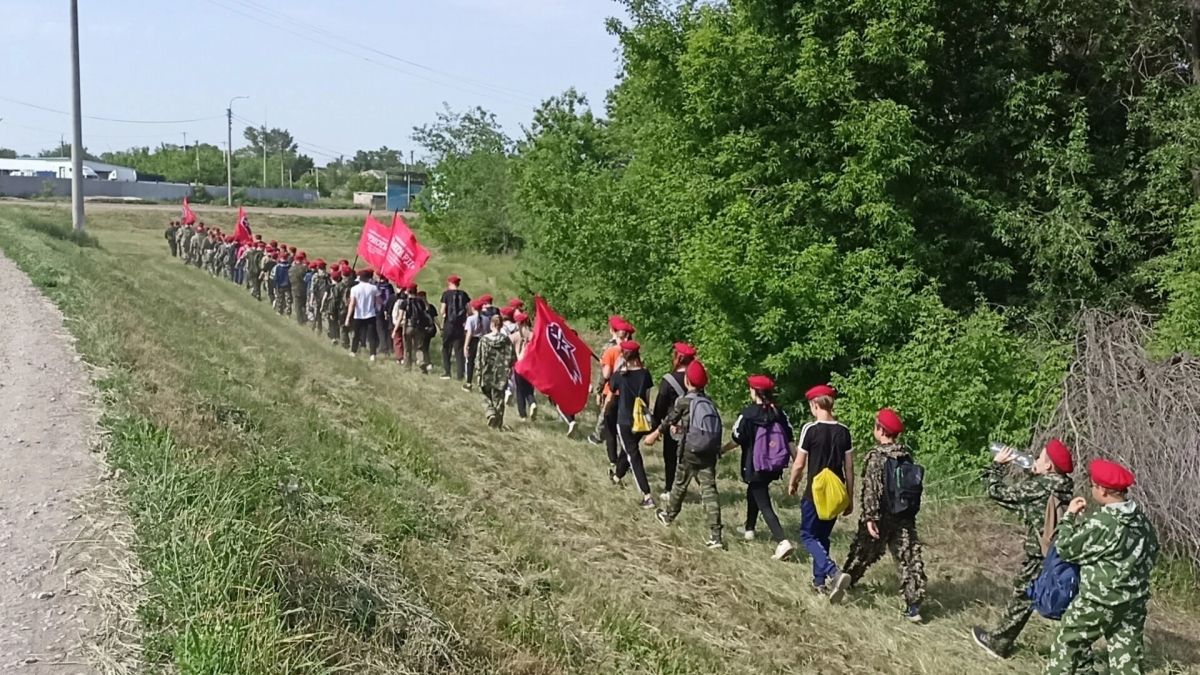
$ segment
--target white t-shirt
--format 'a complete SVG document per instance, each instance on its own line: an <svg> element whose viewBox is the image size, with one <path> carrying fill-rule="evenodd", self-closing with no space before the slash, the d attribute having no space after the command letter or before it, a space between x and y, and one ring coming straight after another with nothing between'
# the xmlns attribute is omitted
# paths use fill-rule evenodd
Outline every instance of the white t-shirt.
<svg viewBox="0 0 1200 675"><path fill-rule="evenodd" d="M351 289L351 296L355 303L354 316L355 319L371 319L376 317L377 311L377 301L379 294L379 290L374 284L367 282L360 281Z"/></svg>

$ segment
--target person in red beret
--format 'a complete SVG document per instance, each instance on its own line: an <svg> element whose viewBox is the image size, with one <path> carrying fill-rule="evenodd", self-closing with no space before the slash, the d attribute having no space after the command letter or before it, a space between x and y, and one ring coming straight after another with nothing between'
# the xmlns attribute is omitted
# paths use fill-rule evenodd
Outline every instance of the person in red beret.
<svg viewBox="0 0 1200 675"><path fill-rule="evenodd" d="M685 395L677 398L671 409L657 424L655 430L644 440L651 445L664 433L672 433L681 440L682 450L680 457L677 478L656 517L662 525L669 526L679 514L691 482L695 480L700 486L701 500L710 534L705 542L706 548L724 549L719 494L716 481L717 465L721 455L722 428L720 416L715 405L704 391L709 379L707 371L702 363L693 359L684 368Z"/></svg>
<svg viewBox="0 0 1200 675"><path fill-rule="evenodd" d="M519 421L524 422L536 420L537 407L535 390L531 383L519 373L513 372L510 378L509 388L506 392L506 398L515 397ZM512 310L511 320L505 322L505 330L513 344L518 360L523 356L525 349L532 338L532 330L528 322L528 315L514 307L506 307L505 310Z"/></svg>
<svg viewBox="0 0 1200 675"><path fill-rule="evenodd" d="M927 581L916 524L923 484L924 469L914 462L910 449L898 441L905 427L899 415L889 407L877 411L873 432L876 444L866 455L860 496L858 529L842 569L851 579L851 586L857 583L869 568L889 549L900 569L901 590L907 606L903 616L909 621L917 624L922 621L920 610L925 594Z"/></svg>
<svg viewBox="0 0 1200 675"><path fill-rule="evenodd" d="M466 338L466 324L471 297L460 288L461 278L453 273L447 279L447 287L441 297L439 313L442 318L442 334L443 346L442 350L443 380L450 380L452 376L452 360L455 367L453 375L459 382L466 378L465 350Z"/></svg>
<svg viewBox="0 0 1200 675"><path fill-rule="evenodd" d="M622 317L614 315L609 318L610 340L601 347L600 365L601 369L599 380L595 386L597 404L600 408L595 429L587 440L594 445L605 444L610 463L610 473L615 470L618 458L618 441L616 437L614 411L606 408L605 403L611 390L609 381L618 368L621 356L620 343L633 337L632 326Z"/></svg>
<svg viewBox="0 0 1200 675"><path fill-rule="evenodd" d="M511 307L515 309L524 309L525 305L524 301L517 297L512 297L508 302L507 306Z"/></svg>
<svg viewBox="0 0 1200 675"><path fill-rule="evenodd" d="M797 494L802 480L807 478L801 501L801 540L812 559L813 578L812 584L815 591L827 594L831 603L841 602L851 578L840 570L829 554L831 532L839 515L850 515L853 510L853 457L850 431L834 417L835 390L827 385L817 385L805 392L814 420L803 427L799 436L796 456L791 468L788 489L790 495ZM817 503L818 496L823 501L820 507ZM832 512L822 513L823 508Z"/></svg>
<svg viewBox="0 0 1200 675"><path fill-rule="evenodd" d="M486 304L483 297L470 301L469 306L470 313L464 324L464 347L463 351L465 363L465 381L462 386L464 391L472 390L480 340L489 332L491 315L486 315L482 312Z"/></svg>
<svg viewBox="0 0 1200 675"><path fill-rule="evenodd" d="M650 432L653 426L649 413L649 391L653 388L654 380L649 370L643 364L639 342L627 339L619 343L620 355L619 366L611 377L609 390L602 409L613 411L618 452L610 472L610 480L618 486L626 474L632 471L640 494L642 509L653 509L655 505L640 449L641 440Z"/></svg>
<svg viewBox="0 0 1200 675"><path fill-rule="evenodd" d="M428 374L431 367L430 358L427 347L436 331L435 312L429 305L416 284L409 284L405 290L405 296L395 302L393 336L394 341L397 335L403 335L404 366L407 370L411 370L415 362L422 374Z"/></svg>
<svg viewBox="0 0 1200 675"><path fill-rule="evenodd" d="M1159 556L1159 544L1155 529L1142 508L1127 495L1135 480L1134 474L1119 463L1097 458L1088 465L1092 499L1100 507L1088 517L1082 517L1088 502L1082 496L1073 499L1057 529L1055 543L1059 556L1065 561L1079 565L1080 578L1078 592L1061 618L1059 631L1051 649L1045 672L1054 675L1090 672L1093 664L1092 646L1102 635L1107 643L1107 673L1141 673L1143 665L1143 633L1150 593L1151 574Z"/></svg>
<svg viewBox="0 0 1200 675"><path fill-rule="evenodd" d="M308 298L309 306L309 314L312 318L311 323L313 330L319 335L325 335L327 331L325 320L329 298L334 282L332 276L327 270L327 263L322 259L318 258L314 263L316 269L309 284Z"/></svg>
<svg viewBox="0 0 1200 675"><path fill-rule="evenodd" d="M663 376L658 385L652 412L656 427L660 424L674 408L676 401L684 397L687 392L684 380L688 366L695 361L696 349L685 342L676 342L672 349L672 371ZM663 440L664 488L660 498L665 504L674 485L678 461L678 440L667 427L661 435ZM648 437L645 444L653 445Z"/></svg>
<svg viewBox="0 0 1200 675"><path fill-rule="evenodd" d="M976 644L993 656L1005 659L1011 654L1016 641L1032 613L1032 602L1027 593L1029 586L1041 573L1050 538L1064 507L1072 498L1074 483L1070 475L1074 467L1071 451L1058 439L1051 439L1040 453L1028 475L1023 471L1016 481L1010 481L1010 465L1016 454L1009 448L997 453L984 475L987 495L1004 509L1015 512L1020 518L1025 529L1024 558L1020 570L1013 580L1009 600L998 625L990 631L978 626L972 627L971 634Z"/></svg>
<svg viewBox="0 0 1200 675"><path fill-rule="evenodd" d="M794 431L787 414L776 398L775 384L771 378L764 375L753 375L747 378L749 404L741 410L733 426L731 439L722 450L727 452L737 447L741 448L740 476L746 487L746 513L744 524L736 530L747 541L754 541L760 515L770 531L770 536L775 545L773 560L784 560L792 556L795 546L786 536L773 505L770 493L770 485L781 477L796 455Z"/></svg>

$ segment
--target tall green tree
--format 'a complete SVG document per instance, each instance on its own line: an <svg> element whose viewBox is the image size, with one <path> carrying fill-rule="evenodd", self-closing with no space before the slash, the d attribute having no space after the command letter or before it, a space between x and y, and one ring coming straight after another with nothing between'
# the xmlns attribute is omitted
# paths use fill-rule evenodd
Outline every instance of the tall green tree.
<svg viewBox="0 0 1200 675"><path fill-rule="evenodd" d="M493 114L479 107L457 114L447 106L437 117L435 122L414 129L413 138L426 152L430 175L428 183L420 194L416 204L424 230L436 241L446 248L494 252L505 252L519 249L523 242L512 221L511 202L511 171L513 142L502 130Z"/></svg>

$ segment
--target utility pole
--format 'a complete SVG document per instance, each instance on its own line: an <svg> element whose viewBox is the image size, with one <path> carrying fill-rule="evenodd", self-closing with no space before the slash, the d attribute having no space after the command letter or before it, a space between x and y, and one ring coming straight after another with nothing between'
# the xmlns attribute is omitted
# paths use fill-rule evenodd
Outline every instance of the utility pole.
<svg viewBox="0 0 1200 675"><path fill-rule="evenodd" d="M262 187L265 188L267 183L267 154L266 131L265 123L264 122L260 139L260 143L262 147L263 165Z"/></svg>
<svg viewBox="0 0 1200 675"><path fill-rule="evenodd" d="M411 211L411 179L412 167L414 160L414 153L410 149L410 160L406 167L406 201L405 210Z"/></svg>
<svg viewBox="0 0 1200 675"><path fill-rule="evenodd" d="M281 173L280 185L281 189L284 183L284 145L281 137L280 144Z"/></svg>
<svg viewBox="0 0 1200 675"><path fill-rule="evenodd" d="M316 187L318 194L319 198L320 187L319 178L320 174L319 171L319 167L314 166L315 178L316 183Z"/></svg>
<svg viewBox="0 0 1200 675"><path fill-rule="evenodd" d="M78 12L78 0L70 0L71 46L72 70L72 111L73 141L71 153L72 165L72 221L74 231L83 233L85 225L83 182L83 148L81 102Z"/></svg>
<svg viewBox="0 0 1200 675"><path fill-rule="evenodd" d="M197 172L197 182L199 182L200 162L199 142L198 140L194 142L195 148L196 168Z"/></svg>
<svg viewBox="0 0 1200 675"><path fill-rule="evenodd" d="M187 135L186 131L180 133L182 133L183 142L181 147L186 150L186 144L187 146L186 139Z"/></svg>
<svg viewBox="0 0 1200 675"><path fill-rule="evenodd" d="M232 206L232 103L237 100L250 98L246 96L238 96L231 99L227 107L227 146L226 150L227 170L227 206Z"/></svg>

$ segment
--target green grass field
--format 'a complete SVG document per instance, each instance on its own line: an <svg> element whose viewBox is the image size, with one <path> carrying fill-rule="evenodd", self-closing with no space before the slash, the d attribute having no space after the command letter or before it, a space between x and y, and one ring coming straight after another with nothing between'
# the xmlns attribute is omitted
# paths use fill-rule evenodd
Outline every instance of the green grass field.
<svg viewBox="0 0 1200 675"><path fill-rule="evenodd" d="M196 673L369 672L408 673L1034 673L1040 671L1054 625L1034 619L1012 661L991 661L966 636L970 624L996 620L1021 547L1013 524L980 499L932 501L921 516L930 584L925 626L902 622L897 579L889 560L877 565L845 606L832 607L809 591L808 561L773 563L768 542L745 543L731 535L744 513L734 459L723 463L720 484L729 547L723 552L703 550L703 514L694 499L670 531L636 506L636 491L607 485L603 450L565 438L556 419L499 433L484 429L480 399L450 383L402 372L392 363L357 362L229 283L170 259L161 232L167 216L136 211L97 213L88 224L98 247L59 236L70 223L67 210L4 206L0 208L0 245L61 308L102 393L109 462L118 468L138 541L136 553L149 581L140 608L146 670ZM1182 599L1153 603L1148 660L1155 672L1200 672L1200 609ZM359 222L257 217L255 230L329 259L353 256ZM463 275L465 288L506 294L512 290L512 260L478 256L444 256L436 254L420 281L432 291L451 270ZM785 527L794 531L799 518L795 500L776 494ZM841 523L835 534L835 557L844 558L852 523ZM661 483L661 460L651 449L647 469Z"/></svg>

